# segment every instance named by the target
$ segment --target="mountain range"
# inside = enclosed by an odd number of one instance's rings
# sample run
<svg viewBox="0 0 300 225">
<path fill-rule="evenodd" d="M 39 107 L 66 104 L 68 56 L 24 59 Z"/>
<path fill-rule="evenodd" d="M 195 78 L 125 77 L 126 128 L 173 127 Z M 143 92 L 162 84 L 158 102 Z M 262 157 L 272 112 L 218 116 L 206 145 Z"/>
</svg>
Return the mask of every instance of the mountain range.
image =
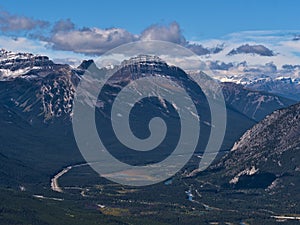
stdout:
<svg viewBox="0 0 300 225">
<path fill-rule="evenodd" d="M 220 157 L 205 172 L 188 176 L 186 171 L 179 172 L 171 181 L 171 191 L 165 184 L 137 190 L 110 184 L 97 176 L 90 168 L 76 167 L 77 174 L 70 172 L 62 181 L 68 194 L 52 193 L 49 186 L 49 180 L 61 170 L 71 165 L 80 165 L 85 162 L 76 145 L 72 129 L 72 108 L 77 86 L 87 69 L 93 67 L 97 74 L 102 74 L 115 71 L 119 68 L 97 68 L 93 60 L 83 61 L 77 68 L 66 64 L 56 64 L 46 56 L 39 56 L 28 53 L 15 53 L 1 49 L 0 56 L 0 135 L 1 139 L 0 158 L 0 184 L 3 189 L 25 190 L 31 194 L 40 194 L 76 200 L 82 197 L 86 204 L 91 204 L 92 209 L 96 205 L 87 201 L 84 195 L 91 195 L 92 202 L 100 200 L 115 210 L 112 214 L 102 209 L 104 215 L 113 215 L 117 209 L 124 223 L 124 216 L 131 211 L 131 215 L 140 215 L 137 208 L 132 207 L 127 200 L 132 199 L 139 205 L 154 204 L 155 198 L 151 195 L 159 189 L 162 193 L 158 201 L 167 208 L 174 204 L 183 210 L 205 211 L 205 213 L 220 213 L 220 218 L 226 214 L 238 219 L 228 212 L 221 203 L 228 196 L 239 195 L 242 199 L 255 198 L 255 194 L 262 196 L 258 199 L 264 202 L 265 209 L 270 202 L 274 205 L 272 213 L 259 214 L 259 218 L 267 215 L 269 219 L 277 213 L 299 212 L 297 206 L 297 186 L 299 182 L 299 154 L 300 145 L 298 135 L 300 131 L 299 122 L 299 107 L 297 93 L 299 86 L 295 77 L 278 79 L 266 76 L 262 79 L 249 79 L 250 81 L 241 82 L 245 77 L 235 76 L 223 79 L 222 70 L 215 70 L 221 75 L 217 77 L 223 92 L 227 111 L 227 126 Z M 190 88 L 189 94 L 197 102 L 199 109 L 205 110 L 204 100 L 192 83 L 188 82 L 189 75 L 179 68 L 170 66 L 161 60 L 149 57 L 146 63 L 138 58 L 126 61 L 127 65 L 116 74 L 117 82 L 106 87 L 105 97 L 112 98 L 115 91 L 142 74 L 154 72 L 179 80 Z M 289 205 L 285 210 L 274 212 L 275 198 L 285 198 Z M 166 111 L 165 115 L 166 119 L 173 117 L 173 114 L 168 112 L 169 106 L 154 100 L 150 104 Z M 190 188 L 188 193 L 194 196 L 194 200 L 189 201 L 179 195 L 178 203 L 174 198 L 175 190 L 185 194 L 186 188 Z M 245 50 L 267 50 L 260 46 L 246 46 L 235 49 L 235 54 Z M 213 195 L 201 198 L 205 193 L 216 193 L 216 205 L 207 210 L 203 201 L 210 201 L 210 205 L 214 204 Z M 80 194 L 67 188 L 78 181 L 83 180 L 88 183 L 77 184 L 76 188 L 84 192 Z M 205 138 L 210 127 L 206 124 L 202 134 Z M 232 197 L 235 210 L 241 205 Z M 136 127 L 138 135 L 144 136 L 142 128 Z M 149 109 L 142 119 L 152 117 Z M 286 66 L 282 70 L 299 70 L 295 67 L 290 68 Z M 259 71 L 247 71 L 256 77 Z M 110 141 L 111 135 L 107 133 L 103 136 Z M 98 109 L 98 113 L 109 114 L 104 110 Z M 189 218 L 186 214 L 179 212 L 185 219 Z M 169 224 L 163 218 L 160 224 Z M 245 203 L 241 210 L 250 206 Z M 244 71 L 248 68 L 247 65 L 242 65 Z M 170 221 L 175 220 L 170 212 Z M 171 122 L 171 128 L 176 129 L 175 125 Z M 204 147 L 200 145 L 197 154 Z M 251 218 L 257 214 L 251 211 Z M 105 194 L 100 198 L 99 191 Z M 223 210 L 216 210 L 219 206 Z"/>
</svg>

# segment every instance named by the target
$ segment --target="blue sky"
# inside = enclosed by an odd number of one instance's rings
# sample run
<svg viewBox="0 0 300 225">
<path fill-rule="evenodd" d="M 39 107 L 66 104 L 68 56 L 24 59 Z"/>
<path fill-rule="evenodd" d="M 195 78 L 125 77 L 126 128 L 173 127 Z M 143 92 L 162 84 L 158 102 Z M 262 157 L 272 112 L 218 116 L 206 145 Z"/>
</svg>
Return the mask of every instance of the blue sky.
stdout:
<svg viewBox="0 0 300 225">
<path fill-rule="evenodd" d="M 200 40 L 210 38 L 217 38 L 229 33 L 250 30 L 300 30 L 299 15 L 300 1 L 294 0 L 253 0 L 249 1 L 237 0 L 229 0 L 225 1 L 221 0 L 191 1 L 173 1 L 169 0 L 161 1 L 157 0 L 145 1 L 131 1 L 114 0 L 106 1 L 80 1 L 82 2 L 57 0 L 47 1 L 29 0 L 21 1 L 2 1 L 0 5 L 2 9 L 11 13 L 52 22 L 62 19 L 70 18 L 77 26 L 98 27 L 103 29 L 113 27 L 123 28 L 134 34 L 138 34 L 151 24 L 168 24 L 174 21 L 178 22 L 182 30 L 185 37 L 190 40 Z"/>
</svg>

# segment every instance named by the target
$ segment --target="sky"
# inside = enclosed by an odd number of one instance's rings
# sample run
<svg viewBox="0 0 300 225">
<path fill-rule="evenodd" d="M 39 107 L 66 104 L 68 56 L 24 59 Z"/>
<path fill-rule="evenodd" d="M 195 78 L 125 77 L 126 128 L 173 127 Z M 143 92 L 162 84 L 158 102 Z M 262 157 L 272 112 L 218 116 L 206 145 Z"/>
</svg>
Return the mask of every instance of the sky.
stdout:
<svg viewBox="0 0 300 225">
<path fill-rule="evenodd" d="M 61 1 L 54 0 L 45 2 L 37 0 L 2 1 L 0 4 L 1 8 L 13 14 L 21 15 L 33 18 L 53 22 L 62 19 L 71 19 L 76 25 L 81 26 L 105 28 L 117 27 L 125 29 L 132 33 L 137 34 L 141 32 L 147 27 L 153 24 L 167 24 L 175 21 L 180 24 L 186 38 L 190 40 L 198 40 L 210 38 L 216 38 L 234 32 L 249 30 L 300 30 L 299 15 L 300 1 L 294 0 L 207 0 L 202 1 L 198 0 L 185 1 L 177 0 L 150 0 L 147 5 L 141 1 L 132 0 L 124 1 L 120 0 L 100 1 L 84 1 L 79 4 L 75 1 Z"/>
<path fill-rule="evenodd" d="M 140 40 L 162 40 L 179 44 L 192 50 L 199 55 L 203 55 L 210 48 L 225 44 L 228 50 L 244 43 L 257 43 L 265 45 L 275 52 L 281 52 L 296 62 L 300 56 L 300 44 L 296 40 L 300 32 L 299 13 L 300 1 L 294 0 L 203 0 L 179 1 L 164 0 L 138 1 L 132 0 L 124 1 L 120 0 L 100 1 L 59 1 L 16 0 L 12 1 L 1 1 L 0 6 L 0 47 L 15 51 L 27 51 L 39 54 L 46 54 L 53 58 L 80 58 L 102 55 L 107 51 L 122 44 Z M 222 55 L 218 59 L 223 60 Z"/>
</svg>

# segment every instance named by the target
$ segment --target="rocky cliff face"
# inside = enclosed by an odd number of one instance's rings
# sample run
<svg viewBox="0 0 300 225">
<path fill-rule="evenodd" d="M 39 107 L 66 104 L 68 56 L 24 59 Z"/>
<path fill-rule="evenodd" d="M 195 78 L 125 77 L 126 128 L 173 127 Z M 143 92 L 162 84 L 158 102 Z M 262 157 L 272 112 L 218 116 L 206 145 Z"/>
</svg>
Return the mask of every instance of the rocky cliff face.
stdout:
<svg viewBox="0 0 300 225">
<path fill-rule="evenodd" d="M 236 188 L 264 188 L 268 191 L 272 192 L 276 192 L 281 189 L 285 189 L 287 193 L 292 193 L 300 183 L 300 169 L 299 165 L 300 161 L 300 111 L 300 104 L 296 104 L 285 109 L 277 110 L 245 133 L 233 147 L 228 155 L 221 159 L 216 165 L 212 166 L 213 169 L 218 171 L 216 175 L 223 177 L 223 185 L 228 186 L 232 186 Z"/>
<path fill-rule="evenodd" d="M 71 114 L 76 82 L 81 71 L 80 69 L 74 69 L 67 65 L 54 64 L 47 56 L 37 56 L 26 53 L 14 53 L 3 50 L 1 50 L 0 55 L 0 103 L 8 107 L 23 117 L 27 121 L 30 123 L 40 120 L 44 122 L 52 120 L 54 118 L 66 118 Z"/>
</svg>

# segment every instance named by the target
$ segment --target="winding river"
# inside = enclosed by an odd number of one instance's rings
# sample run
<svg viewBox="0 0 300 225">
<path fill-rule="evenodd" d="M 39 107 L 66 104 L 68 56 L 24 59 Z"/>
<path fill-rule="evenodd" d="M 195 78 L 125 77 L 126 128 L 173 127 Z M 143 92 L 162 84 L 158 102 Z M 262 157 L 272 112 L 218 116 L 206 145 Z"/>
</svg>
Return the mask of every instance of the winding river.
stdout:
<svg viewBox="0 0 300 225">
<path fill-rule="evenodd" d="M 70 166 L 64 168 L 59 172 L 55 175 L 53 177 L 51 180 L 51 188 L 53 191 L 62 193 L 63 191 L 61 187 L 59 186 L 58 179 L 68 172 L 73 168 L 80 167 L 87 165 L 89 165 L 89 163 L 84 163 L 82 164 L 78 164 Z"/>
</svg>

